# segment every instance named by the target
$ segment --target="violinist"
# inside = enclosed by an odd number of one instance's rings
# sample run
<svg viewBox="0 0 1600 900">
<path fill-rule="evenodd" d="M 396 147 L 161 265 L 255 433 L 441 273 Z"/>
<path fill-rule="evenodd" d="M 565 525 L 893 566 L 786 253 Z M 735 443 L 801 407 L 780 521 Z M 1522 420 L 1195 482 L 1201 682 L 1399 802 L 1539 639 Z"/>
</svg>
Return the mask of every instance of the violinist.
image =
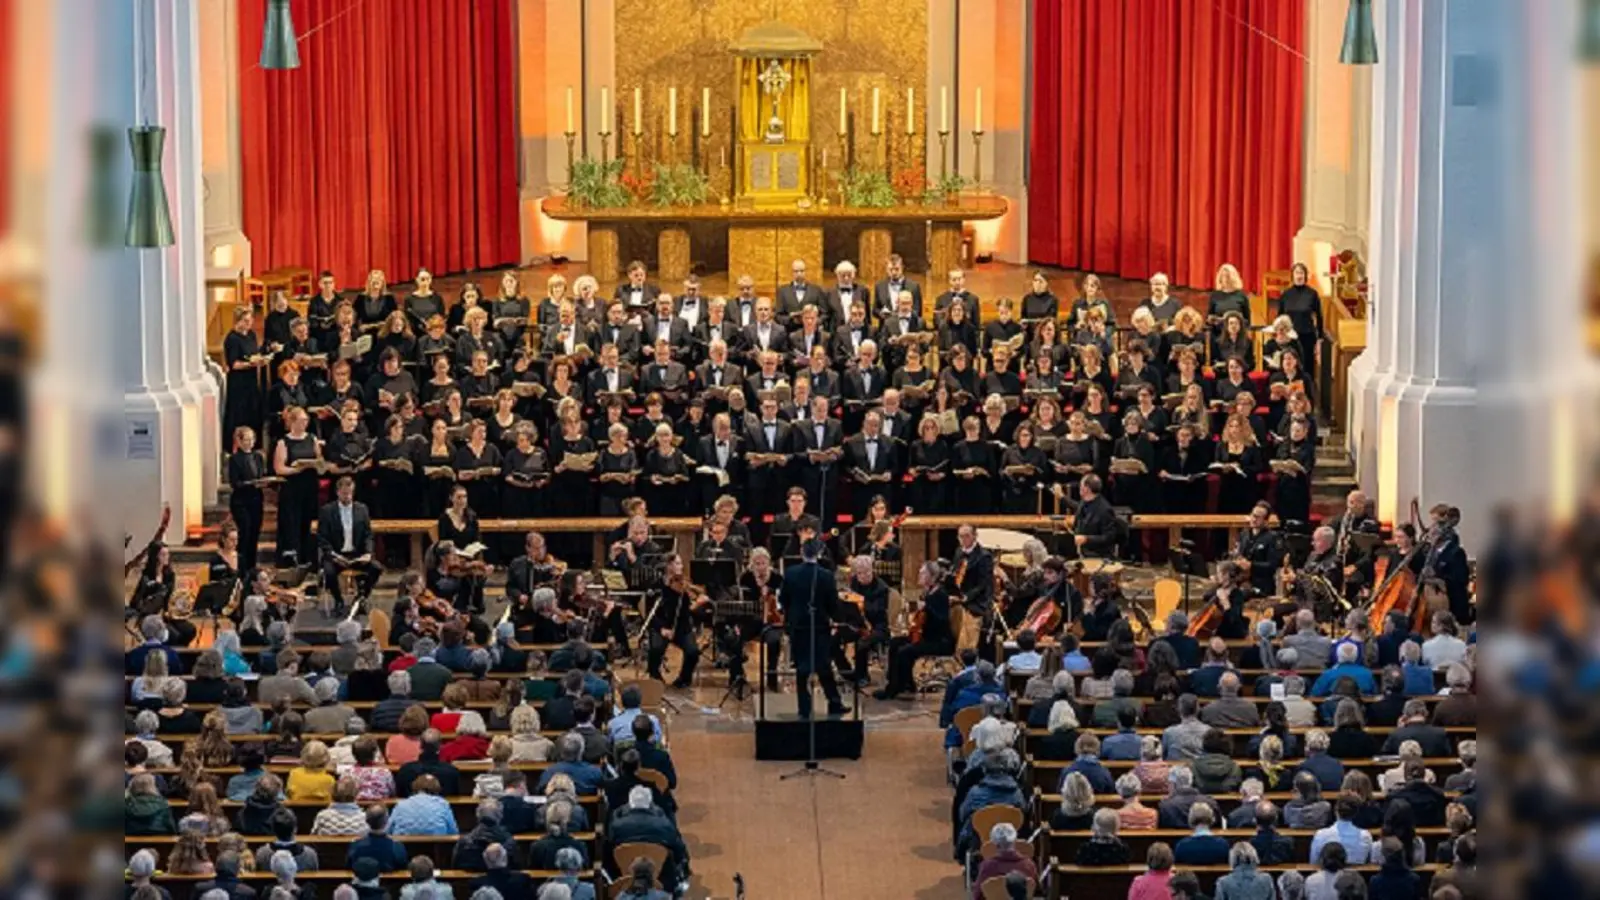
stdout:
<svg viewBox="0 0 1600 900">
<path fill-rule="evenodd" d="M 597 625 L 596 633 L 590 635 L 593 639 L 608 644 L 608 658 L 632 658 L 633 651 L 626 626 L 622 604 L 611 599 L 603 581 L 599 581 L 600 595 L 590 595 L 591 581 L 584 576 L 572 579 L 572 588 L 568 603 L 573 615 L 586 621 L 580 622 L 586 632 Z"/>
<path fill-rule="evenodd" d="M 889 506 L 886 498 L 879 493 L 870 499 L 865 517 L 854 526 L 852 533 L 855 555 L 867 555 L 879 560 L 894 561 L 901 559 L 901 552 L 896 531 L 899 524 L 910 511 L 896 517 L 890 517 L 888 513 Z"/>
<path fill-rule="evenodd" d="M 458 484 L 451 489 L 448 506 L 437 519 L 438 546 L 448 545 L 450 552 L 446 554 L 450 576 L 457 581 L 459 589 L 451 594 L 457 608 L 477 614 L 484 613 L 483 583 L 487 565 L 480 560 L 475 562 L 468 559 L 463 553 L 480 541 L 479 515 L 469 506 L 467 488 Z"/>
<path fill-rule="evenodd" d="M 545 536 L 536 531 L 529 531 L 524 540 L 525 554 L 515 558 L 508 568 L 505 590 L 507 599 L 514 609 L 512 620 L 520 630 L 527 627 L 521 619 L 531 597 L 538 588 L 555 586 L 567 567 L 548 552 Z"/>
<path fill-rule="evenodd" d="M 994 559 L 989 550 L 980 545 L 975 528 L 969 524 L 962 524 L 957 531 L 958 548 L 951 561 L 952 569 L 947 579 L 952 598 L 965 609 L 966 615 L 958 639 L 958 646 L 965 647 L 978 646 L 981 656 L 986 652 L 992 655 L 992 642 L 988 639 L 997 628 L 994 618 Z"/>
<path fill-rule="evenodd" d="M 415 572 L 407 572 L 402 576 L 397 589 L 391 617 L 390 642 L 399 645 L 400 639 L 407 634 L 417 635 L 421 610 L 427 595 L 426 580 L 422 574 Z"/>
<path fill-rule="evenodd" d="M 358 601 L 368 595 L 382 573 L 382 569 L 373 559 L 374 548 L 370 514 L 365 504 L 355 501 L 355 481 L 350 475 L 340 476 L 336 484 L 336 500 L 322 507 L 318 516 L 318 539 L 323 579 L 334 597 L 336 612 L 343 611 L 350 600 Z M 345 571 L 357 571 L 357 596 L 352 598 L 343 597 L 340 577 Z"/>
<path fill-rule="evenodd" d="M 671 686 L 677 688 L 689 688 L 700 653 L 697 642 L 693 608 L 705 596 L 703 590 L 689 582 L 684 560 L 675 553 L 666 558 L 664 582 L 655 605 L 647 615 L 647 676 L 656 680 L 664 680 L 660 669 L 669 644 L 676 644 L 682 652 L 682 663 L 678 674 Z"/>
<path fill-rule="evenodd" d="M 467 561 L 453 542 L 440 539 L 425 555 L 428 566 L 426 573 L 427 592 L 432 595 L 434 602 L 423 605 L 420 611 L 425 619 L 434 619 L 437 624 L 460 619 L 460 611 L 472 603 L 472 576 L 467 566 Z"/>
<path fill-rule="evenodd" d="M 739 585 L 744 601 L 760 611 L 760 617 L 742 623 L 741 644 L 759 637 L 766 646 L 765 668 L 766 690 L 775 693 L 780 691 L 777 669 L 783 632 L 783 611 L 779 601 L 783 578 L 773 566 L 770 552 L 766 548 L 758 547 L 750 552 L 748 567 L 740 579 Z"/>
<path fill-rule="evenodd" d="M 1107 573 L 1097 572 L 1090 579 L 1090 600 L 1081 620 L 1083 641 L 1105 641 L 1115 623 L 1124 619 L 1121 607 L 1122 593 L 1114 578 Z"/>
<path fill-rule="evenodd" d="M 548 587 L 536 588 L 528 597 L 526 604 L 513 610 L 511 619 L 519 642 L 531 644 L 559 644 L 566 640 L 567 634 L 566 623 L 560 613 L 557 591 Z"/>
<path fill-rule="evenodd" d="M 1299 571 L 1300 575 L 1321 578 L 1333 591 L 1343 593 L 1343 572 L 1337 556 L 1335 530 L 1328 526 L 1322 526 L 1313 531 L 1311 551 Z M 1331 619 L 1334 611 L 1331 606 L 1335 599 L 1326 595 L 1327 591 L 1310 583 L 1310 579 L 1297 576 L 1295 580 L 1297 596 L 1303 608 L 1312 608 L 1321 620 Z"/>
<path fill-rule="evenodd" d="M 894 699 L 903 693 L 915 691 L 914 667 L 918 659 L 928 656 L 947 656 L 954 650 L 955 642 L 950 623 L 951 601 L 944 588 L 945 574 L 938 561 L 927 561 L 918 572 L 918 586 L 922 593 L 920 609 L 911 615 L 911 630 L 905 635 L 894 636 L 889 643 L 889 669 L 885 687 L 873 695 L 880 700 Z"/>
<path fill-rule="evenodd" d="M 1244 565 L 1251 585 L 1265 597 L 1277 594 L 1276 576 L 1287 552 L 1282 536 L 1268 526 L 1272 509 L 1263 501 L 1255 504 L 1250 513 L 1249 525 L 1241 531 L 1233 554 Z"/>
<path fill-rule="evenodd" d="M 1216 582 L 1202 599 L 1216 608 L 1216 636 L 1226 641 L 1242 640 L 1250 634 L 1250 624 L 1244 617 L 1245 603 L 1257 594 L 1250 583 L 1250 573 L 1233 560 L 1226 560 L 1217 566 Z"/>
<path fill-rule="evenodd" d="M 862 555 L 851 559 L 849 579 L 838 608 L 839 620 L 835 626 L 835 640 L 832 647 L 834 664 L 843 679 L 860 687 L 869 681 L 869 662 L 872 649 L 879 645 L 887 646 L 890 637 L 888 618 L 889 589 L 886 583 L 874 573 L 873 557 Z M 853 669 L 845 653 L 845 643 L 854 643 Z"/>
</svg>

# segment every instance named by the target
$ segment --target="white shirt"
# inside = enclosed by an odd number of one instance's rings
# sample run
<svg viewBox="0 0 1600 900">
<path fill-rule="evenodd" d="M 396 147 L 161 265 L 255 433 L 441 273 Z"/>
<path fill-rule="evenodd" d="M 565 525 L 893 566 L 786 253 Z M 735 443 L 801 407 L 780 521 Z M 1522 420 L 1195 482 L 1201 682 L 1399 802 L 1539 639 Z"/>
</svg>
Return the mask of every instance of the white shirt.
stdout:
<svg viewBox="0 0 1600 900">
<path fill-rule="evenodd" d="M 1467 644 L 1458 637 L 1440 634 L 1428 639 L 1422 646 L 1422 661 L 1432 669 L 1444 668 L 1449 665 L 1462 662 L 1466 656 Z"/>
<path fill-rule="evenodd" d="M 714 386 L 722 386 L 723 370 L 721 366 L 713 366 L 711 370 L 712 382 Z"/>
<path fill-rule="evenodd" d="M 642 288 L 632 288 L 630 291 L 630 305 L 635 306 L 640 306 L 643 302 L 643 293 Z"/>
<path fill-rule="evenodd" d="M 730 445 L 725 441 L 716 441 L 715 450 L 718 463 L 717 468 L 726 470 L 730 451 Z"/>
<path fill-rule="evenodd" d="M 605 372 L 608 392 L 616 392 L 618 384 L 618 372 L 614 369 L 607 369 Z"/>
<path fill-rule="evenodd" d="M 665 340 L 670 341 L 671 337 L 671 318 L 661 320 L 657 324 L 657 340 Z"/>
<path fill-rule="evenodd" d="M 679 312 L 679 317 L 685 320 L 691 329 L 697 327 L 699 321 L 700 311 L 700 307 L 697 298 L 684 298 L 682 307 Z"/>
<path fill-rule="evenodd" d="M 348 505 L 341 503 L 339 509 L 341 524 L 344 534 L 342 552 L 353 552 L 353 504 Z"/>
<path fill-rule="evenodd" d="M 570 353 L 574 347 L 575 331 L 574 326 L 563 326 L 562 331 L 562 340 L 566 351 Z"/>
<path fill-rule="evenodd" d="M 870 395 L 872 390 L 871 381 L 871 374 L 869 369 L 862 369 L 861 374 L 864 394 Z"/>
<path fill-rule="evenodd" d="M 825 428 L 825 422 L 816 419 L 814 427 L 816 445 L 821 448 L 824 442 Z"/>
<path fill-rule="evenodd" d="M 840 298 L 842 311 L 847 321 L 854 302 L 854 286 L 839 286 L 838 290 Z"/>
<path fill-rule="evenodd" d="M 869 437 L 865 440 L 865 445 L 869 468 L 875 468 L 878 448 L 878 439 Z"/>
<path fill-rule="evenodd" d="M 756 331 L 759 345 L 764 350 L 768 348 L 771 330 L 770 323 L 766 324 L 758 324 Z"/>
<path fill-rule="evenodd" d="M 881 424 L 882 434 L 886 437 L 891 438 L 893 437 L 892 432 L 894 420 L 885 415 Z"/>
<path fill-rule="evenodd" d="M 776 442 L 775 438 L 777 430 L 777 422 L 768 422 L 763 424 L 763 428 L 770 447 L 775 447 Z"/>
</svg>

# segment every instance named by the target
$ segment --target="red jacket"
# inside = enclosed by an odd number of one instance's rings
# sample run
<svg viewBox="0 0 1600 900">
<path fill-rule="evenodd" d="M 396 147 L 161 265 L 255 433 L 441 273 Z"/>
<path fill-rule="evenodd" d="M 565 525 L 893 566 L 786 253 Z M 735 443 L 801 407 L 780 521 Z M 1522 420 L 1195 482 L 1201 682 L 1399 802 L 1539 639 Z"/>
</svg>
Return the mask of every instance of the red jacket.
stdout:
<svg viewBox="0 0 1600 900">
<path fill-rule="evenodd" d="M 992 878 L 1005 878 L 1011 871 L 1020 871 L 1032 882 L 1037 884 L 1037 867 L 1032 859 L 1021 856 L 1016 848 L 999 852 L 994 856 L 983 861 L 973 882 L 972 900 L 982 900 L 982 884 Z"/>
<path fill-rule="evenodd" d="M 440 759 L 445 762 L 453 762 L 467 760 L 481 760 L 487 758 L 490 740 L 486 737 L 474 735 L 459 735 L 442 745 L 440 753 Z"/>
</svg>

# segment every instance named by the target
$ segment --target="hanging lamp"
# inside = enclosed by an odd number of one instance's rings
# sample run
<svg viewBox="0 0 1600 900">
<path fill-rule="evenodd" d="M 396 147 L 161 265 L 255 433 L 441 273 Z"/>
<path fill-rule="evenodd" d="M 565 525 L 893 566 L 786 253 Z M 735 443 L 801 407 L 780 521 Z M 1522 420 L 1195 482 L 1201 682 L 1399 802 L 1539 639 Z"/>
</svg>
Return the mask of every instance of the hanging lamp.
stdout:
<svg viewBox="0 0 1600 900">
<path fill-rule="evenodd" d="M 146 125 L 129 128 L 128 134 L 133 160 L 133 168 L 125 243 L 128 247 L 151 248 L 171 246 L 175 241 L 162 169 L 166 128 Z"/>
<path fill-rule="evenodd" d="M 1579 23 L 1580 36 L 1579 51 L 1581 62 L 1593 65 L 1600 65 L 1600 0 L 1580 0 Z"/>
<path fill-rule="evenodd" d="M 1340 63 L 1348 65 L 1374 65 L 1378 63 L 1378 50 L 1373 15 L 1372 0 L 1349 0 L 1339 59 Z"/>
<path fill-rule="evenodd" d="M 300 67 L 300 59 L 297 46 L 297 37 L 292 17 L 290 0 L 268 0 L 259 66 L 267 70 L 290 70 Z"/>
</svg>

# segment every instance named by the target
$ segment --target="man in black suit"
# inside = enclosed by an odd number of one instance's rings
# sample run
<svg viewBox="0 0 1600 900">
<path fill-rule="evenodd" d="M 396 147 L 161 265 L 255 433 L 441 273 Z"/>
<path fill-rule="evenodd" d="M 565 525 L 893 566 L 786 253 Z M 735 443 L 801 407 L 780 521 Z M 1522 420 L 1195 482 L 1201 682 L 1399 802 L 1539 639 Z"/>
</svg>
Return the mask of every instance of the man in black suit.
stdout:
<svg viewBox="0 0 1600 900">
<path fill-rule="evenodd" d="M 814 514 L 837 514 L 838 493 L 836 489 L 836 479 L 840 469 L 839 458 L 843 455 L 844 430 L 841 422 L 829 416 L 829 399 L 825 396 L 812 396 L 810 404 L 809 417 L 803 422 L 796 422 L 791 425 L 796 454 L 807 454 L 800 466 L 800 482 L 810 500 L 808 509 Z M 825 501 L 830 509 L 823 511 L 817 508 Z M 814 457 L 810 454 L 829 454 L 828 458 Z"/>
<path fill-rule="evenodd" d="M 641 388 L 645 394 L 658 393 L 666 400 L 673 415 L 681 413 L 683 403 L 686 399 L 689 386 L 687 368 L 673 358 L 674 354 L 669 342 L 665 340 L 657 340 L 653 352 L 653 360 L 643 368 Z"/>
<path fill-rule="evenodd" d="M 328 586 L 335 599 L 335 612 L 342 612 L 346 607 L 347 600 L 365 598 L 381 574 L 381 568 L 373 561 L 373 534 L 370 515 L 366 505 L 355 501 L 355 482 L 351 476 L 341 476 L 337 482 L 336 501 L 325 505 L 318 515 L 318 538 L 324 583 Z M 357 598 L 346 598 L 343 594 L 339 576 L 346 571 L 357 571 Z"/>
<path fill-rule="evenodd" d="M 909 414 L 901 408 L 901 391 L 890 387 L 884 391 L 881 397 L 882 435 L 898 442 L 897 447 L 903 449 L 905 444 L 916 439 L 914 425 Z"/>
<path fill-rule="evenodd" d="M 862 345 L 872 340 L 873 334 L 866 320 L 866 305 L 858 303 L 852 306 L 848 318 L 835 329 L 829 352 L 835 364 L 842 369 L 847 368 L 851 362 L 857 359 Z"/>
<path fill-rule="evenodd" d="M 603 402 L 603 394 L 635 390 L 633 370 L 619 365 L 618 350 L 615 345 L 604 345 L 600 351 L 600 365 L 586 379 L 586 394 L 589 406 L 598 408 Z"/>
<path fill-rule="evenodd" d="M 601 327 L 599 341 L 600 345 L 611 344 L 617 345 L 619 361 L 630 365 L 636 365 L 640 357 L 642 347 L 640 330 L 628 321 L 627 307 L 621 302 L 615 301 L 608 306 L 606 324 Z"/>
<path fill-rule="evenodd" d="M 1258 502 L 1252 510 L 1248 527 L 1242 530 L 1235 548 L 1235 555 L 1249 563 L 1250 584 L 1265 597 L 1277 594 L 1276 576 L 1284 560 L 1286 549 L 1281 535 L 1268 526 L 1271 514 L 1271 507 L 1264 502 Z"/>
<path fill-rule="evenodd" d="M 829 344 L 830 338 L 829 334 L 822 326 L 822 312 L 815 307 L 809 306 L 800 311 L 798 326 L 791 330 L 788 336 L 788 345 L 790 354 L 789 363 L 791 369 L 798 370 L 805 368 L 809 363 L 809 359 L 814 347 L 820 345 L 826 348 Z"/>
<path fill-rule="evenodd" d="M 1123 529 L 1110 504 L 1102 495 L 1103 484 L 1098 475 L 1092 473 L 1084 476 L 1080 482 L 1080 493 L 1081 501 L 1074 517 L 1074 540 L 1080 556 L 1112 557 L 1120 541 Z"/>
<path fill-rule="evenodd" d="M 922 597 L 920 612 L 921 626 L 920 641 L 913 643 L 909 634 L 892 638 L 889 647 L 890 664 L 885 687 L 873 696 L 881 700 L 892 699 L 902 693 L 915 690 L 914 669 L 916 661 L 925 656 L 946 656 L 954 649 L 955 643 L 950 624 L 950 598 L 943 586 L 944 576 L 939 563 L 930 560 L 918 572 L 918 583 Z"/>
<path fill-rule="evenodd" d="M 738 440 L 732 429 L 731 418 L 725 411 L 713 415 L 711 434 L 701 437 L 691 455 L 699 465 L 723 472 L 727 475 L 726 485 L 716 475 L 696 474 L 701 487 L 702 508 L 711 508 L 719 497 L 726 495 L 739 499 L 745 479 L 745 466 Z"/>
<path fill-rule="evenodd" d="M 778 318 L 786 324 L 791 323 L 806 305 L 813 305 L 822 310 L 825 306 L 825 296 L 821 287 L 806 281 L 807 266 L 805 260 L 797 259 L 791 264 L 792 278 L 790 283 L 780 286 L 777 292 L 778 305 L 777 310 Z"/>
<path fill-rule="evenodd" d="M 590 326 L 577 320 L 575 308 L 570 302 L 563 302 L 558 313 L 559 318 L 557 323 L 546 327 L 541 340 L 540 348 L 543 355 L 550 356 L 567 356 L 575 353 L 579 345 L 588 346 L 592 351 L 596 342 L 596 335 Z"/>
<path fill-rule="evenodd" d="M 760 354 L 769 351 L 781 354 L 787 353 L 788 335 L 784 328 L 774 320 L 772 301 L 768 298 L 760 298 L 756 303 L 756 320 L 744 330 L 743 339 L 744 350 L 749 356 L 752 364 L 746 371 L 752 371 L 755 366 L 759 364 Z"/>
<path fill-rule="evenodd" d="M 752 276 L 745 274 L 738 277 L 735 287 L 735 294 L 727 299 L 726 312 L 728 320 L 741 330 L 753 323 L 755 319 L 754 311 L 757 299 L 754 280 Z"/>
<path fill-rule="evenodd" d="M 1452 750 L 1447 732 L 1444 728 L 1430 724 L 1430 710 L 1425 700 L 1413 698 L 1405 703 L 1399 725 L 1386 739 L 1381 752 L 1385 755 L 1398 755 L 1402 744 L 1410 739 L 1418 743 L 1425 758 L 1442 758 L 1451 756 Z"/>
<path fill-rule="evenodd" d="M 728 359 L 730 347 L 726 341 L 713 337 L 708 346 L 706 361 L 695 368 L 695 381 L 701 396 L 705 398 L 707 413 L 714 414 L 728 409 L 726 395 L 708 396 L 705 391 L 744 388 L 744 371 Z"/>
<path fill-rule="evenodd" d="M 942 315 L 951 303 L 960 300 L 967 308 L 967 320 L 973 323 L 975 327 L 981 328 L 979 297 L 965 289 L 964 272 L 960 269 L 952 269 L 948 276 L 949 289 L 936 298 L 934 311 L 936 320 L 942 321 Z"/>
<path fill-rule="evenodd" d="M 816 674 L 828 703 L 828 716 L 841 716 L 846 712 L 831 668 L 831 630 L 838 604 L 837 582 L 834 573 L 819 564 L 821 543 L 812 539 L 801 546 L 801 565 L 791 567 L 786 571 L 780 593 L 780 603 L 785 613 L 785 625 L 796 670 L 798 711 L 802 719 L 812 718 L 811 675 Z"/>
<path fill-rule="evenodd" d="M 665 340 L 673 357 L 686 357 L 689 345 L 689 328 L 687 323 L 676 315 L 673 298 L 667 294 L 661 294 L 656 297 L 654 314 L 643 315 L 643 321 L 641 355 L 654 360 L 657 345 Z"/>
<path fill-rule="evenodd" d="M 903 258 L 898 254 L 890 254 L 886 267 L 886 277 L 880 280 L 875 287 L 875 298 L 874 305 L 880 319 L 888 317 L 898 311 L 898 295 L 903 292 L 910 292 L 912 299 L 912 311 L 920 319 L 923 311 L 923 304 L 921 286 L 905 277 Z"/>
<path fill-rule="evenodd" d="M 693 333 L 706 318 L 707 299 L 700 294 L 700 278 L 692 273 L 684 279 L 682 294 L 677 300 L 676 313 L 685 323 L 689 332 Z"/>
<path fill-rule="evenodd" d="M 1176 514 L 1191 514 L 1204 512 L 1207 491 L 1206 476 L 1210 460 L 1205 443 L 1196 440 L 1196 431 L 1192 425 L 1182 425 L 1175 434 L 1175 441 L 1163 451 L 1158 472 L 1163 483 L 1165 512 Z"/>
<path fill-rule="evenodd" d="M 873 318 L 869 293 L 867 287 L 856 282 L 857 271 L 852 262 L 842 261 L 835 267 L 836 286 L 827 293 L 825 310 L 830 327 L 837 328 L 840 324 L 853 321 L 851 311 L 857 306 L 862 306 L 864 313 L 864 321 L 870 329 Z"/>
<path fill-rule="evenodd" d="M 958 528 L 958 548 L 952 559 L 949 577 L 953 600 L 960 603 L 967 612 L 956 644 L 961 647 L 978 646 L 980 658 L 989 659 L 993 654 L 993 643 L 989 638 L 995 626 L 993 595 L 994 585 L 993 573 L 994 563 L 993 555 L 978 542 L 975 528 L 967 523 Z"/>
<path fill-rule="evenodd" d="M 845 371 L 841 393 L 846 405 L 846 424 L 852 431 L 866 409 L 877 404 L 887 387 L 888 378 L 883 369 L 876 364 L 877 346 L 872 340 L 866 340 L 861 346 L 856 358 L 856 365 Z"/>
<path fill-rule="evenodd" d="M 855 485 L 852 495 L 855 518 L 863 519 L 874 495 L 883 495 L 893 509 L 893 491 L 897 465 L 894 442 L 882 436 L 882 416 L 876 409 L 866 414 L 863 421 L 863 432 L 850 438 L 845 444 L 843 470 Z"/>
<path fill-rule="evenodd" d="M 621 302 L 632 312 L 637 313 L 646 311 L 653 307 L 655 299 L 660 292 L 657 287 L 646 283 L 646 267 L 642 261 L 635 260 L 629 263 L 627 270 L 627 280 L 617 286 L 614 293 L 614 300 Z"/>
<path fill-rule="evenodd" d="M 760 401 L 760 420 L 748 426 L 743 437 L 743 444 L 748 465 L 747 499 L 755 516 L 776 512 L 781 507 L 784 492 L 789 486 L 788 460 L 765 462 L 748 460 L 748 454 L 779 454 L 787 457 L 794 445 L 790 425 L 778 418 L 778 402 L 776 396 L 767 396 Z"/>
<path fill-rule="evenodd" d="M 917 334 L 926 330 L 926 326 L 914 308 L 914 300 L 910 292 L 904 292 L 892 301 L 893 309 L 880 314 L 881 326 L 877 333 L 877 340 L 884 353 L 886 364 L 891 371 L 897 371 L 904 367 L 906 359 L 906 344 L 901 338 L 906 335 Z"/>
</svg>

